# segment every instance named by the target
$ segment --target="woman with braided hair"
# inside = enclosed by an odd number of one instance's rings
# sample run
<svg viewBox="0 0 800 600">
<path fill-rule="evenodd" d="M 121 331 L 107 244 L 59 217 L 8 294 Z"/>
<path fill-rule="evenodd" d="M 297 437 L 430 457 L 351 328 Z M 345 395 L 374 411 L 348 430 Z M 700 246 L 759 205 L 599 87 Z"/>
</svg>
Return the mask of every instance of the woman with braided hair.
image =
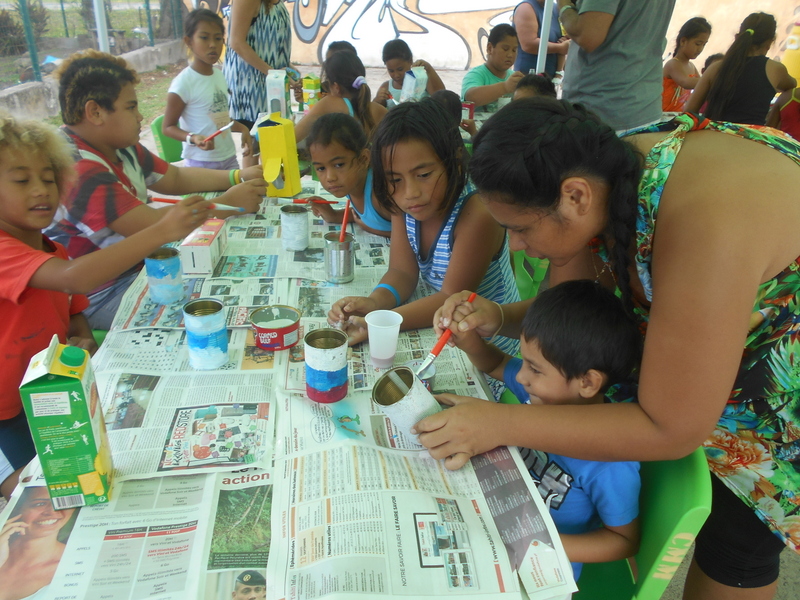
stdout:
<svg viewBox="0 0 800 600">
<path fill-rule="evenodd" d="M 497 404 L 446 394 L 438 398 L 453 407 L 416 424 L 422 443 L 449 468 L 460 468 L 470 457 L 500 445 L 514 445 L 581 459 L 606 461 L 678 459 L 703 444 L 712 474 L 714 496 L 711 516 L 698 537 L 684 599 L 770 599 L 775 592 L 781 548 L 800 549 L 800 237 L 800 200 L 785 191 L 800 189 L 800 145 L 771 131 L 698 119 L 686 114 L 621 139 L 594 115 L 568 102 L 535 97 L 514 102 L 485 123 L 474 141 L 470 172 L 492 216 L 508 230 L 511 248 L 551 262 L 551 284 L 567 279 L 594 279 L 619 288 L 624 301 L 646 331 L 637 403 L 613 401 L 587 407 Z M 469 291 L 453 295 L 435 315 L 434 327 L 517 336 L 527 302 L 501 306 L 480 298 L 466 303 Z"/>
<path fill-rule="evenodd" d="M 764 125 L 774 94 L 796 87 L 796 81 L 789 74 L 785 66 L 778 62 L 767 58 L 767 54 L 776 37 L 776 21 L 772 15 L 760 12 L 750 14 L 742 23 L 734 41 L 721 61 L 713 64 L 705 71 L 685 106 L 686 112 L 699 112 L 705 101 L 708 100 L 705 116 L 716 120 L 757 125 Z"/>
</svg>

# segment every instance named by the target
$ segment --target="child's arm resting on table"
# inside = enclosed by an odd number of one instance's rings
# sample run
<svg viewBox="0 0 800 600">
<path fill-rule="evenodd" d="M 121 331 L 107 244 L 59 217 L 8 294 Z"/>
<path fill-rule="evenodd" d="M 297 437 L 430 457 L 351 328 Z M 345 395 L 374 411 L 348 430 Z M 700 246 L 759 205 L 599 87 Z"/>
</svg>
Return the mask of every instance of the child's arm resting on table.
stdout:
<svg viewBox="0 0 800 600">
<path fill-rule="evenodd" d="M 29 285 L 36 288 L 60 291 L 69 294 L 85 294 L 125 272 L 164 244 L 185 237 L 208 218 L 209 203 L 196 195 L 186 199 L 165 211 L 163 217 L 148 227 L 110 246 L 71 260 L 65 260 L 55 257 L 45 261 L 35 272 L 31 278 Z"/>
<path fill-rule="evenodd" d="M 571 562 L 592 563 L 609 562 L 633 556 L 638 551 L 640 540 L 640 526 L 638 518 L 625 525 L 616 527 L 604 526 L 593 531 L 581 534 L 562 534 L 560 537 L 567 556 Z"/>
</svg>

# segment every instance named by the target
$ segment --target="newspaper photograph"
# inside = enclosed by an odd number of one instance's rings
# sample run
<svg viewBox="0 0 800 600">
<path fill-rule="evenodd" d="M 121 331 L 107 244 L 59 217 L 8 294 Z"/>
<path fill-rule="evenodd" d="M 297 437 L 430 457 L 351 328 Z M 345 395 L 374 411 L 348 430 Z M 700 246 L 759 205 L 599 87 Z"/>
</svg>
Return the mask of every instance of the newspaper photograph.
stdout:
<svg viewBox="0 0 800 600">
<path fill-rule="evenodd" d="M 274 394 L 269 373 L 196 373 L 178 374 L 125 372 L 119 373 L 99 372 L 97 378 L 117 480 L 179 474 L 194 470 L 213 471 L 228 471 L 252 465 L 270 469 L 274 449 L 275 419 L 273 414 Z"/>
</svg>

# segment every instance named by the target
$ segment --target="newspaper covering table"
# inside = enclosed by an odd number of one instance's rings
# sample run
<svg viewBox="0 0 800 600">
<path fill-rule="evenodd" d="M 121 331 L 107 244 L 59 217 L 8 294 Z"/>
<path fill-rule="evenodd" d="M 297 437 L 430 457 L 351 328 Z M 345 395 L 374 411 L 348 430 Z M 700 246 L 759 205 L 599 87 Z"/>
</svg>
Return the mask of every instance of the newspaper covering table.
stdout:
<svg viewBox="0 0 800 600">
<path fill-rule="evenodd" d="M 204 296 L 220 298 L 228 308 L 229 362 L 216 372 L 196 372 L 189 365 L 180 306 L 152 306 L 143 274 L 136 280 L 124 298 L 111 332 L 93 359 L 115 465 L 116 483 L 111 502 L 50 519 L 52 551 L 62 558 L 43 582 L 32 583 L 20 563 L 26 555 L 25 536 L 9 533 L 6 585 L 25 589 L 23 599 L 53 578 L 35 598 L 86 599 L 228 600 L 235 588 L 236 577 L 251 568 L 267 576 L 267 599 L 349 598 L 382 595 L 422 598 L 434 597 L 545 598 L 562 597 L 575 589 L 569 565 L 552 522 L 516 450 L 500 447 L 453 473 L 395 428 L 371 400 L 371 388 L 382 372 L 370 364 L 368 342 L 348 350 L 349 396 L 331 405 L 315 404 L 305 396 L 303 343 L 281 353 L 257 349 L 247 318 L 252 308 L 276 302 L 289 304 L 302 310 L 301 334 L 326 325 L 327 308 L 342 295 L 368 295 L 389 264 L 387 240 L 358 231 L 357 280 L 343 287 L 323 282 L 318 259 L 322 233 L 335 227 L 314 221 L 311 248 L 303 253 L 285 253 L 280 246 L 278 207 L 284 200 L 267 199 L 260 214 L 228 221 L 230 243 L 216 273 L 225 277 L 186 277 L 187 299 Z M 446 346 L 436 363 L 435 391 L 488 398 L 485 382 L 460 351 Z M 31 504 L 46 490 L 33 462 L 26 482 L 19 487 L 0 518 L 4 532 L 21 528 Z M 423 358 L 436 341 L 432 328 L 401 333 L 395 365 Z M 20 583 L 14 584 L 13 565 L 19 567 Z M 421 284 L 414 297 L 431 293 Z"/>
</svg>

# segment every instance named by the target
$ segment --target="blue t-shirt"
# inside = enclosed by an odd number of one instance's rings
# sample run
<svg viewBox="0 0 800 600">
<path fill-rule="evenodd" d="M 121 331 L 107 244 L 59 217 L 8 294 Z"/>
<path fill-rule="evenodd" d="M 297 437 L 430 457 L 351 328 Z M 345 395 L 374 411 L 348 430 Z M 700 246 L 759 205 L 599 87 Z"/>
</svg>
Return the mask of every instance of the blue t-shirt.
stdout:
<svg viewBox="0 0 800 600">
<path fill-rule="evenodd" d="M 557 529 L 562 534 L 579 534 L 595 530 L 604 525 L 615 527 L 629 524 L 639 515 L 638 503 L 640 488 L 639 462 L 605 462 L 576 459 L 530 449 L 520 448 L 520 453 L 537 485 L 539 492 L 549 509 Z M 524 389 L 516 380 L 516 375 L 522 367 L 522 359 L 512 358 L 505 368 L 503 378 L 507 387 L 524 404 L 529 404 L 529 396 Z M 579 578 L 583 563 L 572 563 L 575 580 Z"/>
</svg>

